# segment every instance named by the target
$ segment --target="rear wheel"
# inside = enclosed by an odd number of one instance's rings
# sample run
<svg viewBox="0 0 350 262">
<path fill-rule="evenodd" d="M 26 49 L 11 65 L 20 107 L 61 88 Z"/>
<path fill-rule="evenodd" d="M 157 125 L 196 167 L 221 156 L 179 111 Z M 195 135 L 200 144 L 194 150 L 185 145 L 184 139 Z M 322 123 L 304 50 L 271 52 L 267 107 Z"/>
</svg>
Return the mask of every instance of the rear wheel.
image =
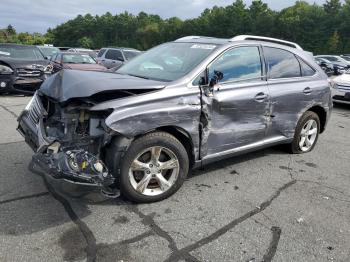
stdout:
<svg viewBox="0 0 350 262">
<path fill-rule="evenodd" d="M 298 154 L 305 153 L 309 152 L 313 150 L 317 142 L 320 131 L 320 121 L 318 116 L 315 112 L 307 111 L 301 118 L 296 128 L 294 139 L 291 145 L 291 149 L 292 153 Z"/>
<path fill-rule="evenodd" d="M 146 135 L 134 141 L 129 148 L 122 160 L 122 165 L 120 177 L 120 187 L 121 193 L 129 199 L 136 202 L 153 202 L 163 200 L 176 192 L 182 185 L 187 175 L 189 167 L 189 161 L 186 149 L 174 136 L 164 132 L 154 132 Z"/>
</svg>

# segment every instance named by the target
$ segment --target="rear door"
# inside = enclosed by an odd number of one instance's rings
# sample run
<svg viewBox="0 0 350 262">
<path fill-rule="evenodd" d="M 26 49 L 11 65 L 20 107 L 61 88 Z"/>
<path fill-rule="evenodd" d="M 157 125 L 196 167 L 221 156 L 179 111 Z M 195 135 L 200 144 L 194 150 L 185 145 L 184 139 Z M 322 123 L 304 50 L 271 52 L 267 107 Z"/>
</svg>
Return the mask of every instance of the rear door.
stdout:
<svg viewBox="0 0 350 262">
<path fill-rule="evenodd" d="M 264 75 L 264 66 L 262 62 L 260 47 L 251 45 L 235 47 L 227 51 L 209 66 L 209 79 L 213 78 L 215 73 L 222 74 L 222 78 L 214 88 L 211 109 L 211 125 L 209 129 L 209 134 L 207 146 L 207 152 L 202 152 L 202 155 L 206 153 L 210 155 L 220 154 L 233 149 L 243 148 L 258 142 L 262 145 L 265 137 L 266 127 L 266 114 L 268 113 L 269 99 L 268 89 L 266 79 Z"/>
<path fill-rule="evenodd" d="M 265 47 L 263 49 L 268 71 L 268 85 L 271 98 L 271 109 L 269 123 L 267 133 L 267 138 L 274 138 L 278 137 L 285 138 L 293 138 L 297 123 L 300 117 L 317 99 L 320 85 L 322 85 L 317 77 L 315 77 L 316 71 L 309 65 L 299 57 L 292 53 L 286 50 L 273 47 Z"/>
</svg>

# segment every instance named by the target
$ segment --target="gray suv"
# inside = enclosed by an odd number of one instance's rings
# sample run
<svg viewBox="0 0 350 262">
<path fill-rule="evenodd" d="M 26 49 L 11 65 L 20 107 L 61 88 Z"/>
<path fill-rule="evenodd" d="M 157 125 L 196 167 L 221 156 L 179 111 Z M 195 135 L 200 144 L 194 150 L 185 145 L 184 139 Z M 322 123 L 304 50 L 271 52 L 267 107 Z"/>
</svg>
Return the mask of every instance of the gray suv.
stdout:
<svg viewBox="0 0 350 262">
<path fill-rule="evenodd" d="M 325 74 L 309 53 L 304 51 L 296 44 L 276 39 L 242 36 L 231 39 L 221 39 L 193 36 L 160 45 L 137 57 L 114 73 L 91 72 L 64 70 L 47 79 L 20 116 L 18 130 L 35 152 L 31 166 L 31 170 L 73 183 L 91 185 L 101 188 L 103 193 L 112 197 L 120 193 L 131 200 L 138 202 L 152 202 L 167 198 L 179 189 L 191 169 L 240 154 L 283 143 L 293 154 L 309 153 L 315 146 L 320 133 L 324 132 L 332 107 L 330 85 Z"/>
<path fill-rule="evenodd" d="M 142 53 L 141 51 L 135 49 L 129 48 L 102 48 L 97 55 L 97 61 L 104 66 L 109 69 L 113 68 L 117 68 L 116 69 L 120 67 L 125 63 L 130 60 Z"/>
</svg>

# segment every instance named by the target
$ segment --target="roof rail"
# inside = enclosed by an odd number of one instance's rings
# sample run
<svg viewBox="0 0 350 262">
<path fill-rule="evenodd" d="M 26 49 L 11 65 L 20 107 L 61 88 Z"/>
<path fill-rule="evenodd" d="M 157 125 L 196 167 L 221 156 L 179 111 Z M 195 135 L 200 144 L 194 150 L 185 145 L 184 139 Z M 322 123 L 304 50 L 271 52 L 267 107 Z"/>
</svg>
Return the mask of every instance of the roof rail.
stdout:
<svg viewBox="0 0 350 262">
<path fill-rule="evenodd" d="M 186 40 L 201 39 L 201 38 L 208 39 L 218 39 L 214 37 L 202 36 L 186 36 L 181 38 L 180 38 L 176 40 L 175 41 L 175 42 L 180 41 Z"/>
<path fill-rule="evenodd" d="M 200 36 L 186 36 L 175 40 L 175 42 L 178 41 L 187 40 L 196 39 L 203 38 Z"/>
<path fill-rule="evenodd" d="M 279 44 L 287 46 L 301 50 L 303 50 L 303 48 L 299 45 L 293 42 L 291 42 L 279 39 L 266 37 L 249 35 L 240 35 L 230 39 L 230 41 L 238 41 L 247 40 L 264 41 Z"/>
</svg>

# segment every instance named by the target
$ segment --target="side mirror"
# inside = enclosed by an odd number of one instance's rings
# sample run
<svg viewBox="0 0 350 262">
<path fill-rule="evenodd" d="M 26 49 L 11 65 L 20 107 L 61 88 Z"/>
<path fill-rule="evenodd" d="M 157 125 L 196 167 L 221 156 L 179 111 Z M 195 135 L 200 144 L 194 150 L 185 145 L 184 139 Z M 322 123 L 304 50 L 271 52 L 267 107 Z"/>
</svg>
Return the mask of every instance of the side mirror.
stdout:
<svg viewBox="0 0 350 262">
<path fill-rule="evenodd" d="M 217 84 L 224 78 L 224 74 L 222 72 L 214 70 L 214 75 L 210 80 L 209 85 L 210 87 L 214 87 Z"/>
</svg>

